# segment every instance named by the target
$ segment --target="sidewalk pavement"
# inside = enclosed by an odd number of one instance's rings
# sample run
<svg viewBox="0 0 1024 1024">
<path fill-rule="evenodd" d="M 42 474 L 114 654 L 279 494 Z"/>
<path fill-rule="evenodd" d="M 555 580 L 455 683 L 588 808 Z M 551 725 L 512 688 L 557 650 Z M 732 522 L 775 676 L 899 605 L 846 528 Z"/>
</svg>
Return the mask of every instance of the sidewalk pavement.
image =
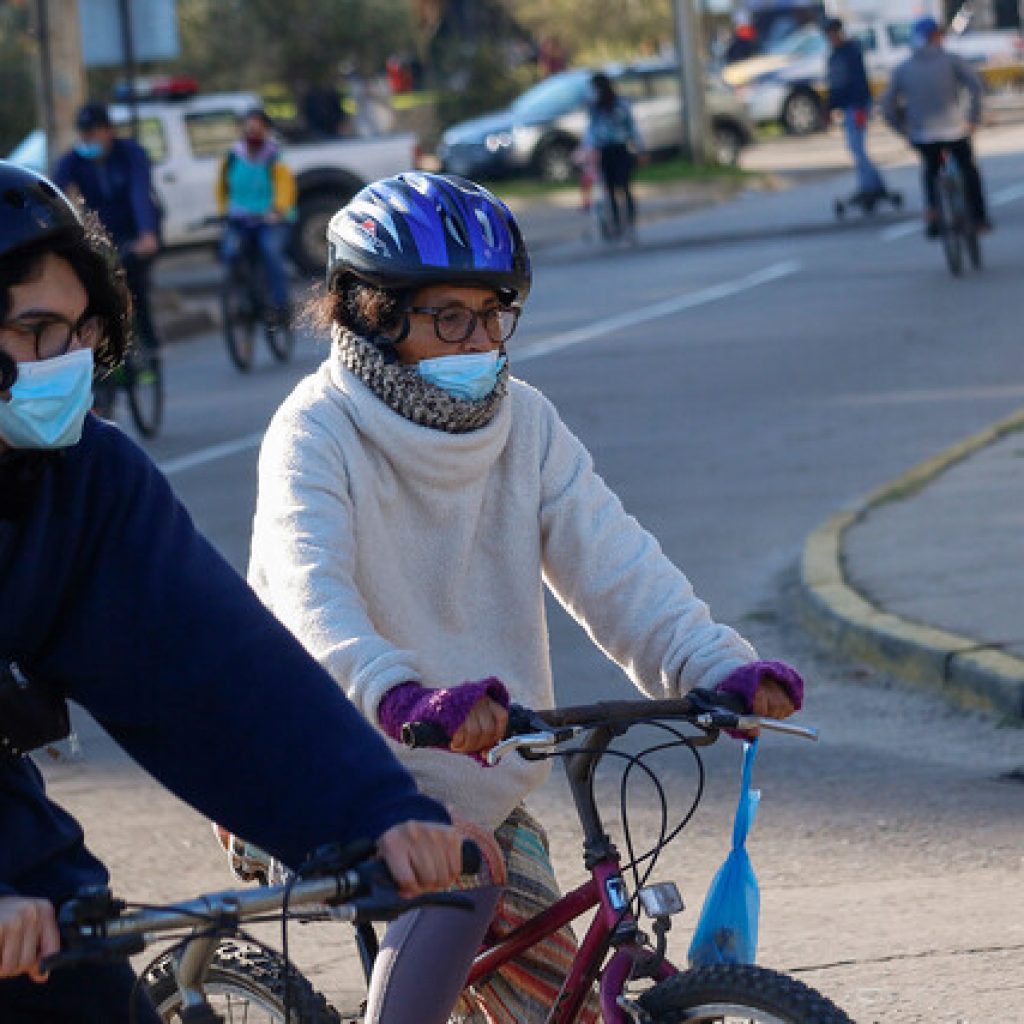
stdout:
<svg viewBox="0 0 1024 1024">
<path fill-rule="evenodd" d="M 994 711 L 1015 722 L 1024 718 L 1024 445 L 1024 410 L 920 465 L 852 507 L 840 511 L 807 539 L 801 562 L 800 612 L 805 625 L 847 656 L 875 665 L 900 680 L 937 689 L 958 703 Z M 837 229 L 826 211 L 834 183 L 767 196 L 749 190 L 738 196 L 734 183 L 723 187 L 685 186 L 662 188 L 639 197 L 641 249 L 689 246 L 781 233 L 787 235 Z M 537 263 L 570 263 L 622 254 L 621 245 L 607 245 L 590 236 L 575 193 L 562 193 L 555 203 L 524 204 L 516 211 Z M 193 319 L 204 314 L 194 301 L 175 313 L 186 332 L 197 330 Z M 184 267 L 183 279 L 196 278 L 195 267 Z M 207 318 L 215 307 L 215 297 L 207 294 Z M 755 203 L 759 216 L 750 218 Z"/>
<path fill-rule="evenodd" d="M 1024 488 L 1024 409 L 910 470 L 854 506 L 838 512 L 807 539 L 800 568 L 803 623 L 847 656 L 875 665 L 900 680 L 936 689 L 960 705 L 990 710 L 1019 725 L 1024 716 Z"/>
</svg>

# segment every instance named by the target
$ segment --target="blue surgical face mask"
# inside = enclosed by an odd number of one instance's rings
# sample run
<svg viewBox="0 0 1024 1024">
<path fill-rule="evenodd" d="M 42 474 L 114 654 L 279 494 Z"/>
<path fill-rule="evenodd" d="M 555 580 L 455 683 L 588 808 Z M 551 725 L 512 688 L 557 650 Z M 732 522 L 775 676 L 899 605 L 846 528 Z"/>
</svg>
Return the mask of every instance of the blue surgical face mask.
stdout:
<svg viewBox="0 0 1024 1024">
<path fill-rule="evenodd" d="M 93 354 L 91 349 L 82 349 L 55 358 L 18 364 L 18 379 L 11 389 L 9 401 L 0 400 L 0 437 L 9 447 L 23 449 L 56 449 L 74 445 L 80 439 L 85 418 L 92 403 Z"/>
<path fill-rule="evenodd" d="M 103 148 L 101 143 L 97 142 L 80 142 L 75 145 L 75 149 L 78 154 L 84 158 L 89 159 L 97 159 L 103 154 Z"/>
<path fill-rule="evenodd" d="M 456 398 L 472 401 L 479 401 L 493 392 L 497 384 L 498 376 L 507 359 L 497 351 L 446 356 L 422 360 L 416 365 L 420 375 Z"/>
</svg>

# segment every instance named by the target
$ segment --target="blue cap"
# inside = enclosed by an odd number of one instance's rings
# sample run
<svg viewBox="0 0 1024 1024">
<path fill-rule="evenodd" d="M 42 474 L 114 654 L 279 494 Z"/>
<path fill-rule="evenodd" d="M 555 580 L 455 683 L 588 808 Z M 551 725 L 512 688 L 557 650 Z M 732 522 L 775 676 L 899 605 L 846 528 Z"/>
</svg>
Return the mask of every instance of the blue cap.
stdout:
<svg viewBox="0 0 1024 1024">
<path fill-rule="evenodd" d="M 935 18 L 928 16 L 919 18 L 913 22 L 911 29 L 911 34 L 913 39 L 918 40 L 922 43 L 929 41 L 936 33 L 940 32 L 940 27 Z"/>
</svg>

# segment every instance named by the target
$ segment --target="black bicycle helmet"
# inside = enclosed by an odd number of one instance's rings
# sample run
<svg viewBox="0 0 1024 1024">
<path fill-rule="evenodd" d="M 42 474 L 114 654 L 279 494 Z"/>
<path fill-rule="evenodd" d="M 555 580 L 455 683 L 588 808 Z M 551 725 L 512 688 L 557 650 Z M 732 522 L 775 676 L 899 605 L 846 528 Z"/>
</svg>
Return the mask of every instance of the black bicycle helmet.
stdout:
<svg viewBox="0 0 1024 1024">
<path fill-rule="evenodd" d="M 0 159 L 0 257 L 29 244 L 74 230 L 81 231 L 82 225 L 78 215 L 68 199 L 50 181 L 34 172 Z"/>
<path fill-rule="evenodd" d="M 369 184 L 332 217 L 328 229 L 327 285 L 332 290 L 346 274 L 384 289 L 417 288 L 437 283 L 483 286 L 497 290 L 505 302 L 523 303 L 531 287 L 531 266 L 526 246 L 514 216 L 505 204 L 486 189 L 462 177 L 422 172 L 407 172 Z"/>
</svg>

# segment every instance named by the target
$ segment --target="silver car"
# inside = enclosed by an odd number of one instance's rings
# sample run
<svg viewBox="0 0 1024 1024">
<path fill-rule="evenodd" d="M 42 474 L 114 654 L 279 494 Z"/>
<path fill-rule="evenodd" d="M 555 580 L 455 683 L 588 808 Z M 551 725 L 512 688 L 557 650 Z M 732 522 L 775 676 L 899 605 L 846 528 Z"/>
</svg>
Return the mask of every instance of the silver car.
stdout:
<svg viewBox="0 0 1024 1024">
<path fill-rule="evenodd" d="M 532 173 L 551 181 L 567 181 L 576 173 L 573 156 L 587 129 L 590 79 L 598 69 L 609 75 L 617 92 L 629 101 L 646 150 L 655 156 L 678 150 L 683 137 L 678 68 L 672 61 L 654 60 L 634 63 L 571 69 L 548 77 L 522 94 L 509 108 L 454 125 L 444 133 L 437 154 L 445 171 L 472 177 L 497 177 L 517 173 Z M 742 149 L 753 141 L 754 130 L 742 103 L 723 81 L 709 75 L 706 102 L 712 127 L 715 157 L 720 164 L 736 164 Z"/>
</svg>

